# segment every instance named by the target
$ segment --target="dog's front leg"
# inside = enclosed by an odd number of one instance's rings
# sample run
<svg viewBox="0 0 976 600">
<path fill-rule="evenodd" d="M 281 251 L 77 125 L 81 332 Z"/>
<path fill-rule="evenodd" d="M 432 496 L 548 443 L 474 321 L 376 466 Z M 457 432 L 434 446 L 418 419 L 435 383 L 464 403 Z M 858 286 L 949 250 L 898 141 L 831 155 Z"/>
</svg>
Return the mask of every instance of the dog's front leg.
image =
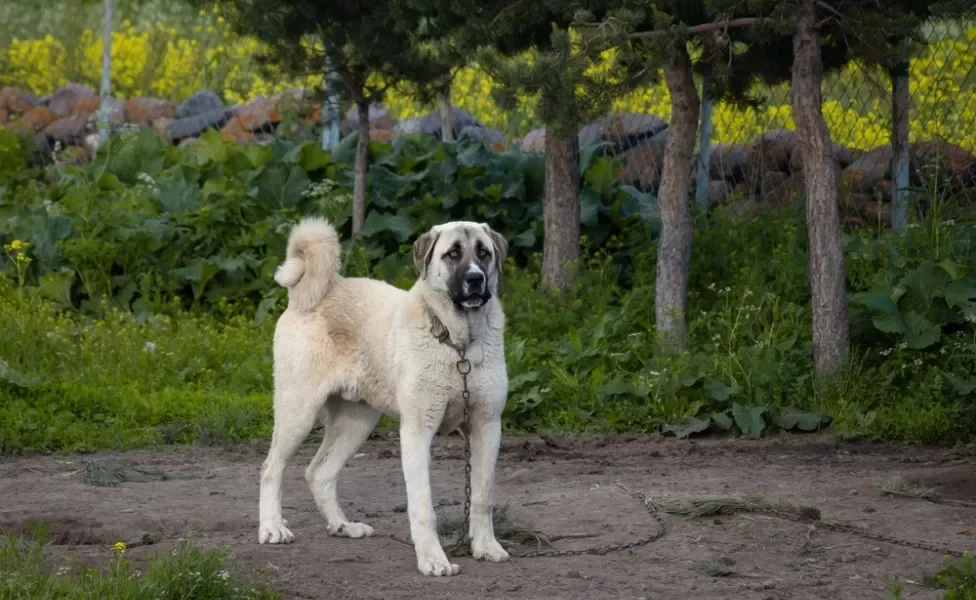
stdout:
<svg viewBox="0 0 976 600">
<path fill-rule="evenodd" d="M 493 529 L 493 488 L 495 468 L 500 444 L 501 432 L 501 423 L 500 414 L 492 408 L 479 406 L 471 411 L 470 431 L 472 471 L 471 475 L 472 487 L 471 509 L 469 529 L 471 540 L 472 555 L 476 559 L 497 562 L 506 561 L 510 555 L 496 540 Z"/>
<path fill-rule="evenodd" d="M 430 411 L 419 411 L 415 414 L 406 413 L 401 416 L 400 435 L 402 464 L 406 486 L 411 537 L 415 548 L 418 568 L 423 575 L 450 576 L 460 572 L 460 566 L 450 563 L 440 543 L 436 530 L 436 519 L 432 499 L 429 474 L 431 442 L 440 418 L 434 419 Z"/>
</svg>

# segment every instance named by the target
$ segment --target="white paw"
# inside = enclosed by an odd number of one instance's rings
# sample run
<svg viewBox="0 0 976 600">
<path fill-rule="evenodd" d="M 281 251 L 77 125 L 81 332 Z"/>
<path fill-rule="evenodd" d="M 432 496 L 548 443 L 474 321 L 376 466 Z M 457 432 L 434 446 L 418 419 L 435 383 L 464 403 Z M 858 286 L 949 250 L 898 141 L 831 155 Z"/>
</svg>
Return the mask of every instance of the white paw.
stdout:
<svg viewBox="0 0 976 600">
<path fill-rule="evenodd" d="M 327 528 L 330 534 L 338 537 L 357 538 L 370 537 L 374 535 L 374 529 L 370 526 L 364 523 L 358 522 L 346 522 L 334 527 L 330 524 Z"/>
<path fill-rule="evenodd" d="M 423 575 L 434 576 L 450 576 L 457 575 L 460 571 L 460 566 L 449 562 L 442 550 L 438 553 L 425 553 L 417 552 L 418 569 Z"/>
<path fill-rule="evenodd" d="M 486 542 L 472 542 L 472 555 L 477 560 L 486 560 L 492 562 L 502 562 L 508 560 L 510 555 L 496 540 L 492 539 Z"/>
<path fill-rule="evenodd" d="M 259 544 L 287 544 L 292 542 L 295 538 L 294 534 L 285 526 L 287 522 L 283 521 L 279 524 L 262 524 L 259 528 Z"/>
</svg>

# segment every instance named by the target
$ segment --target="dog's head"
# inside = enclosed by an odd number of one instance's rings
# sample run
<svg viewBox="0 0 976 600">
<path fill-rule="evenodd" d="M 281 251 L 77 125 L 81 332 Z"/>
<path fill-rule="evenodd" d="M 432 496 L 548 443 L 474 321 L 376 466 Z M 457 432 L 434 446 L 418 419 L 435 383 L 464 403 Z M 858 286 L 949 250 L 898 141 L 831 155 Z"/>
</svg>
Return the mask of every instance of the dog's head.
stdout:
<svg viewBox="0 0 976 600">
<path fill-rule="evenodd" d="M 414 261 L 420 272 L 420 276 L 433 290 L 447 294 L 456 307 L 463 310 L 477 310 L 486 304 L 497 291 L 498 278 L 507 255 L 508 245 L 504 237 L 485 224 L 463 221 L 457 221 L 436 226 L 416 240 L 413 246 Z"/>
</svg>

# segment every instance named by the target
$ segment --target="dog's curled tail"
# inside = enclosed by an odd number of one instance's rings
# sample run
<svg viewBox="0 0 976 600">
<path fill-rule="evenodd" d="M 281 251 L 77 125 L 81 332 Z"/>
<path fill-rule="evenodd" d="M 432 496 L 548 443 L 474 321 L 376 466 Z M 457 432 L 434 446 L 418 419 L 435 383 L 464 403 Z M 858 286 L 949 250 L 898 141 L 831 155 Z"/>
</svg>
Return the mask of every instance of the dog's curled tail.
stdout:
<svg viewBox="0 0 976 600">
<path fill-rule="evenodd" d="M 300 311 L 311 310 L 325 297 L 334 281 L 339 275 L 341 250 L 338 235 L 335 229 L 326 219 L 319 217 L 308 217 L 301 220 L 299 224 L 293 228 L 289 236 L 286 259 L 277 269 L 274 278 L 277 283 L 289 290 L 289 306 Z"/>
</svg>

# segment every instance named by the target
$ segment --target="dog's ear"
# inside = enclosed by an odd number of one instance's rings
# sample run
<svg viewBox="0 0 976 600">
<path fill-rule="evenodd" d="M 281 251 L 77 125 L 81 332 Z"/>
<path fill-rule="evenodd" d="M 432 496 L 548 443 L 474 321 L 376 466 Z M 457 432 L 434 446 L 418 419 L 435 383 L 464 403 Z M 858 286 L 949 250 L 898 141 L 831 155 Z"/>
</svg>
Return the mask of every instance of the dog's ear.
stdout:
<svg viewBox="0 0 976 600">
<path fill-rule="evenodd" d="M 413 245 L 413 256 L 415 265 L 419 271 L 421 279 L 425 279 L 432 257 L 433 251 L 440 234 L 431 230 L 425 233 L 416 240 Z"/>
<path fill-rule="evenodd" d="M 481 224 L 491 238 L 494 249 L 496 271 L 501 275 L 503 266 L 508 256 L 508 243 L 506 238 L 502 235 L 494 230 L 486 224 Z"/>
</svg>

